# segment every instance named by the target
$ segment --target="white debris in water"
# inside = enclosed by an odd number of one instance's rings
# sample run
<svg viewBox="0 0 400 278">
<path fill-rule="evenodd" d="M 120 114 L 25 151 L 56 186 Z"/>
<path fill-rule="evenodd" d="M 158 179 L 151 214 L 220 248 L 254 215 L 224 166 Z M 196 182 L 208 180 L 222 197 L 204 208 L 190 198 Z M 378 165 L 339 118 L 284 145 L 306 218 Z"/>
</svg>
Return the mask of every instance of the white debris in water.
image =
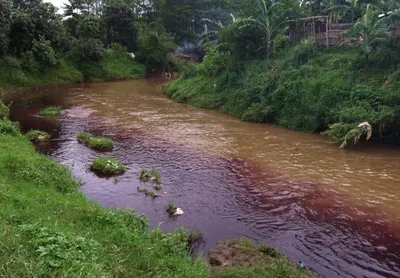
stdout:
<svg viewBox="0 0 400 278">
<path fill-rule="evenodd" d="M 176 215 L 180 215 L 184 214 L 183 210 L 181 208 L 177 208 L 175 213 L 173 214 Z"/>
</svg>

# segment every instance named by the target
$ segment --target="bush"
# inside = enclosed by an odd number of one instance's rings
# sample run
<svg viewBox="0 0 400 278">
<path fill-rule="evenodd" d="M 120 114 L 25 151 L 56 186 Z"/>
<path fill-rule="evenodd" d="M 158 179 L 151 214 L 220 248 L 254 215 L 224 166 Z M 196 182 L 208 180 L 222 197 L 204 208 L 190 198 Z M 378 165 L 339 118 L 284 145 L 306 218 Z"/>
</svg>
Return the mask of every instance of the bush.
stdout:
<svg viewBox="0 0 400 278">
<path fill-rule="evenodd" d="M 49 40 L 45 40 L 43 36 L 39 36 L 39 40 L 33 39 L 33 44 L 32 51 L 38 61 L 42 63 L 43 65 L 52 66 L 56 65 L 57 63 L 56 53 L 55 52 L 51 45 L 51 43 Z"/>
<path fill-rule="evenodd" d="M 125 167 L 117 160 L 113 158 L 109 157 L 100 157 L 95 159 L 95 160 L 89 167 L 92 171 L 103 174 L 121 174 L 125 172 Z"/>
<path fill-rule="evenodd" d="M 0 120 L 8 120 L 9 118 L 10 110 L 9 112 L 9 107 L 7 106 L 0 100 Z"/>
<path fill-rule="evenodd" d="M 111 139 L 104 137 L 93 137 L 89 134 L 84 132 L 82 132 L 77 135 L 77 140 L 81 143 L 85 144 L 88 147 L 92 149 L 99 150 L 111 150 L 113 147 L 113 142 Z"/>
<path fill-rule="evenodd" d="M 77 49 L 75 50 L 79 53 L 77 53 L 77 58 L 83 60 L 82 62 L 86 61 L 87 62 L 99 62 L 102 58 L 104 55 L 105 50 L 101 41 L 102 40 L 90 38 L 88 39 L 82 39 L 78 41 Z"/>
<path fill-rule="evenodd" d="M 56 116 L 60 115 L 61 111 L 61 106 L 50 106 L 45 108 L 40 111 L 39 110 L 39 115 L 42 116 Z"/>
<path fill-rule="evenodd" d="M 290 44 L 290 40 L 289 36 L 281 34 L 279 34 L 274 38 L 273 43 L 274 53 L 277 54 L 281 52 L 284 49 Z"/>
<path fill-rule="evenodd" d="M 19 124 L 17 123 L 12 122 L 8 120 L 4 120 L 0 121 L 0 134 L 5 135 L 3 134 L 7 134 L 13 136 L 18 136 L 20 135 L 20 131 Z"/>
<path fill-rule="evenodd" d="M 145 65 L 147 69 L 152 70 L 164 71 L 165 70 L 170 71 L 171 66 L 169 65 L 167 57 L 168 53 L 174 51 L 176 47 L 176 45 L 173 40 L 173 37 L 169 34 L 162 28 L 158 26 L 143 26 L 141 31 L 139 34 L 137 55 L 137 60 Z"/>
</svg>

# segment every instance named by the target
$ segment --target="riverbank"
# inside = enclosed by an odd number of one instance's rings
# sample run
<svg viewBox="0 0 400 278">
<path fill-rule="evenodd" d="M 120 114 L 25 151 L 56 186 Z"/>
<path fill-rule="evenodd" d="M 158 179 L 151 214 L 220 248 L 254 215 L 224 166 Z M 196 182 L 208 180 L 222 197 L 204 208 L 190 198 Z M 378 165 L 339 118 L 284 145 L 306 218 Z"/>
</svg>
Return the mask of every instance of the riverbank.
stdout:
<svg viewBox="0 0 400 278">
<path fill-rule="evenodd" d="M 18 89 L 43 87 L 52 85 L 67 84 L 86 82 L 94 82 L 115 80 L 141 78 L 145 76 L 146 70 L 144 66 L 134 61 L 126 53 L 121 51 L 121 49 L 109 48 L 99 62 L 91 62 L 79 63 L 68 57 L 59 58 L 56 65 L 52 66 L 44 66 L 32 59 L 28 61 L 23 57 L 18 58 L 13 56 L 7 56 L 0 59 L 0 92 L 4 92 Z"/>
<path fill-rule="evenodd" d="M 289 129 L 313 132 L 323 132 L 337 142 L 363 136 L 357 126 L 364 121 L 372 124 L 373 138 L 390 142 L 398 142 L 398 121 L 400 114 L 400 95 L 397 89 L 400 83 L 400 71 L 391 55 L 383 56 L 377 53 L 366 62 L 357 49 L 349 48 L 319 48 L 308 41 L 282 49 L 274 59 L 242 62 L 234 62 L 234 58 L 227 52 L 222 52 L 215 46 L 209 48 L 202 64 L 192 66 L 178 79 L 171 82 L 163 87 L 164 93 L 173 100 L 202 108 L 215 109 L 232 115 L 245 121 L 269 123 L 275 123 Z"/>
<path fill-rule="evenodd" d="M 73 178 L 68 170 L 51 159 L 36 152 L 32 144 L 20 132 L 18 126 L 7 119 L 8 108 L 1 106 L 2 116 L 0 122 L 0 166 L 0 199 L 2 204 L 0 211 L 1 232 L 0 237 L 2 244 L 0 258 L 3 263 L 0 273 L 7 277 L 23 277 L 31 275 L 57 277 L 61 276 L 112 277 L 118 276 L 135 277 L 207 277 L 211 275 L 217 277 L 238 277 L 244 273 L 250 277 L 257 277 L 279 273 L 296 277 L 308 277 L 308 270 L 301 270 L 274 249 L 263 247 L 259 249 L 250 243 L 238 246 L 236 254 L 249 252 L 258 259 L 244 265 L 217 265 L 218 271 L 213 271 L 214 266 L 210 267 L 203 263 L 201 258 L 194 262 L 189 255 L 188 234 L 182 228 L 173 233 L 164 233 L 157 229 L 150 231 L 146 217 L 127 210 L 105 209 L 86 199 L 79 190 L 79 183 Z M 268 252 L 273 252 L 274 257 Z"/>
</svg>

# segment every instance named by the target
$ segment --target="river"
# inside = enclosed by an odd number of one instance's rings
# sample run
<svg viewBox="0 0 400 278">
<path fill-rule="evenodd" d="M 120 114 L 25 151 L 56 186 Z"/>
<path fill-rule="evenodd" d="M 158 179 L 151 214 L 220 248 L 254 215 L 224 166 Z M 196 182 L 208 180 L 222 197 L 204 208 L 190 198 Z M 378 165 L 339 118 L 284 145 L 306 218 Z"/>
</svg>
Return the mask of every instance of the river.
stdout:
<svg viewBox="0 0 400 278">
<path fill-rule="evenodd" d="M 316 134 L 294 132 L 271 125 L 242 122 L 227 115 L 172 102 L 161 93 L 159 87 L 166 79 L 153 79 L 100 83 L 91 83 L 61 86 L 33 91 L 13 93 L 2 97 L 7 102 L 12 101 L 11 120 L 19 121 L 24 130 L 41 129 L 51 133 L 54 137 L 49 144 L 37 146 L 40 150 L 71 168 L 74 175 L 85 183 L 81 189 L 87 197 L 106 207 L 133 208 L 139 213 L 146 214 L 152 227 L 158 226 L 169 232 L 180 226 L 197 228 L 205 233 L 205 243 L 200 250 L 205 252 L 216 245 L 218 240 L 232 236 L 245 236 L 276 247 L 296 262 L 301 260 L 326 277 L 400 277 L 400 147 L 369 143 L 346 149 L 340 149 L 327 138 Z M 101 178 L 87 171 L 85 165 L 101 154 L 78 143 L 75 136 L 80 130 L 111 137 L 115 141 L 114 151 L 103 153 L 118 158 L 128 169 L 121 177 Z M 162 197 L 153 200 L 136 191 L 138 186 L 145 187 L 137 180 L 140 169 L 153 167 L 160 171 L 162 182 Z M 54 121 L 36 116 L 40 109 L 50 105 L 62 105 L 62 115 Z M 170 218 L 163 208 L 171 199 L 185 212 L 180 217 Z"/>
</svg>

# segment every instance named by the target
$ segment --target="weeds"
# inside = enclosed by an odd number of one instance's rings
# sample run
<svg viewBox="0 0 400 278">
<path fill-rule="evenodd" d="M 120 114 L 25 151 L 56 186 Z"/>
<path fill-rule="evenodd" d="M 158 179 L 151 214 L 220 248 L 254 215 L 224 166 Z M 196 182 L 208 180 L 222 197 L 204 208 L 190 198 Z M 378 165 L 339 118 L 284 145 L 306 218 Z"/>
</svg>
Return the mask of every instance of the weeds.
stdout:
<svg viewBox="0 0 400 278">
<path fill-rule="evenodd" d="M 38 114 L 41 116 L 56 116 L 60 115 L 61 111 L 61 106 L 50 106 L 41 110 Z"/>
<path fill-rule="evenodd" d="M 168 212 L 170 216 L 172 216 L 176 213 L 177 209 L 177 206 L 171 201 L 170 200 L 167 204 L 166 208 L 166 212 Z"/>
<path fill-rule="evenodd" d="M 161 185 L 158 184 L 154 186 L 154 189 L 158 191 L 160 191 L 162 189 Z"/>
<path fill-rule="evenodd" d="M 157 184 L 155 185 L 160 185 L 161 181 L 161 178 L 158 172 L 153 168 L 150 171 L 146 169 L 142 169 L 139 174 L 139 180 L 143 182 L 151 182 Z"/>
<path fill-rule="evenodd" d="M 160 196 L 156 193 L 152 191 L 146 189 L 142 189 L 138 187 L 138 189 L 137 187 L 138 192 L 144 193 L 145 195 L 153 198 L 154 199 Z"/>
<path fill-rule="evenodd" d="M 77 135 L 77 141 L 81 143 L 92 149 L 97 150 L 105 151 L 107 150 L 111 150 L 113 147 L 113 142 L 111 139 L 104 137 L 93 137 L 89 134 L 84 132 L 82 132 Z"/>
<path fill-rule="evenodd" d="M 204 244 L 204 233 L 199 230 L 196 228 L 191 228 L 193 229 L 186 230 L 185 234 L 186 234 L 187 243 L 189 251 L 189 253 L 193 253 L 193 251 L 197 249 L 203 242 Z"/>
<path fill-rule="evenodd" d="M 121 174 L 125 172 L 125 167 L 117 160 L 113 158 L 109 157 L 98 157 L 100 158 L 96 158 L 92 164 L 90 164 L 89 169 L 95 172 L 103 174 L 112 174 L 110 175 L 117 174 Z"/>
</svg>

